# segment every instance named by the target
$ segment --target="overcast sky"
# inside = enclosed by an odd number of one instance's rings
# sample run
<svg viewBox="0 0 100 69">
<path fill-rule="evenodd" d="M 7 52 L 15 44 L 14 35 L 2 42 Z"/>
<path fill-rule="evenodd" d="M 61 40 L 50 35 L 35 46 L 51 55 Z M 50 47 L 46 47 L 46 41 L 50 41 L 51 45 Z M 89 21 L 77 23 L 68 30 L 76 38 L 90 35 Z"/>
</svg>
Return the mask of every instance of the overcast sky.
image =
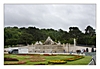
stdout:
<svg viewBox="0 0 100 69">
<path fill-rule="evenodd" d="M 4 23 L 5 27 L 9 26 L 14 27 L 12 26 L 23 27 L 27 27 L 31 26 L 35 27 L 34 26 L 41 29 L 42 28 L 52 28 L 56 30 L 61 29 L 67 31 L 68 31 L 69 27 L 78 27 L 83 32 L 86 27 L 87 26 L 89 25 L 92 26 L 95 30 L 96 26 L 95 28 L 96 22 L 96 5 L 94 4 L 87 4 L 89 5 L 84 4 L 80 5 L 82 4 L 73 4 L 75 5 L 71 4 L 39 4 L 27 5 L 29 4 L 25 5 L 15 5 L 5 4 L 4 7 Z"/>
</svg>

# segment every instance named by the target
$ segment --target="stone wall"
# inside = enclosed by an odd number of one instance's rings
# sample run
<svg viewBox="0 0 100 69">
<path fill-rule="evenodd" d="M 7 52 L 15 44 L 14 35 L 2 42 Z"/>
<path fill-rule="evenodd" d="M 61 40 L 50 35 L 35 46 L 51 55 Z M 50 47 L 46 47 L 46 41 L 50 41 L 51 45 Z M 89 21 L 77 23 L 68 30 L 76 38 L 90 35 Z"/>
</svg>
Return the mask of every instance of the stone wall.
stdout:
<svg viewBox="0 0 100 69">
<path fill-rule="evenodd" d="M 64 49 L 65 50 L 63 46 L 61 45 L 32 45 L 34 46 L 29 46 L 29 54 L 30 52 L 37 53 L 64 53 Z"/>
</svg>

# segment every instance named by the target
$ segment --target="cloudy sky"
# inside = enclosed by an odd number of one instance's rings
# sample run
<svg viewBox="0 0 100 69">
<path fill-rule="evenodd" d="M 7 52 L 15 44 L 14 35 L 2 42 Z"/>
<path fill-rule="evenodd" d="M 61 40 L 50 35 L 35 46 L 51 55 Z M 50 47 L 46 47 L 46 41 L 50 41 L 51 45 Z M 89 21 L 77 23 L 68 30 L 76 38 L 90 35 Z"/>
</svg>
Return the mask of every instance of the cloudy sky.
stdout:
<svg viewBox="0 0 100 69">
<path fill-rule="evenodd" d="M 85 27 L 89 25 L 92 26 L 95 30 L 96 26 L 95 28 L 96 20 L 96 5 L 94 4 L 81 4 L 83 5 L 79 4 L 35 4 L 29 5 L 31 4 L 27 5 L 29 4 L 24 5 L 20 4 L 16 5 L 17 4 L 5 4 L 4 7 L 4 23 L 5 27 L 9 26 L 14 27 L 12 26 L 25 27 L 34 26 L 41 29 L 42 28 L 52 28 L 56 30 L 61 29 L 66 30 L 64 31 L 68 31 L 69 27 L 77 27 L 82 31 L 84 31 Z"/>
</svg>

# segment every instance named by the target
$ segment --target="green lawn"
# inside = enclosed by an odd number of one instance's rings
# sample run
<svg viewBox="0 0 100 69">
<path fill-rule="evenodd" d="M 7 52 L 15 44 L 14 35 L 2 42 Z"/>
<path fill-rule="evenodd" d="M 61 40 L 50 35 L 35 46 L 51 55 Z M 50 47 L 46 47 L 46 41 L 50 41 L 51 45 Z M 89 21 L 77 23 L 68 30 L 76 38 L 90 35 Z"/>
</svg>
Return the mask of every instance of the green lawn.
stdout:
<svg viewBox="0 0 100 69">
<path fill-rule="evenodd" d="M 54 56 L 45 56 L 41 55 L 39 56 L 35 55 L 31 56 L 27 55 L 26 56 L 20 55 L 6 54 L 4 54 L 4 57 L 16 58 L 20 61 L 25 61 L 26 63 L 22 65 L 32 65 L 40 63 L 43 63 L 48 64 L 48 61 L 53 60 L 57 60 L 69 58 L 73 58 L 74 56 L 69 55 L 71 56 L 64 56 L 60 55 Z M 78 60 L 72 61 L 67 61 L 67 63 L 63 64 L 54 64 L 57 65 L 87 65 L 90 61 L 92 57 L 90 56 L 86 56 L 83 58 Z M 4 61 L 4 64 L 11 63 L 15 63 L 19 61 Z M 32 62 L 29 60 L 34 60 L 35 59 L 37 60 L 42 59 L 46 59 L 44 61 L 40 61 L 36 62 L 34 62 L 36 61 Z"/>
<path fill-rule="evenodd" d="M 85 56 L 85 58 L 74 61 L 66 63 L 68 64 L 66 65 L 86 65 L 90 62 L 92 57 L 90 56 Z"/>
</svg>

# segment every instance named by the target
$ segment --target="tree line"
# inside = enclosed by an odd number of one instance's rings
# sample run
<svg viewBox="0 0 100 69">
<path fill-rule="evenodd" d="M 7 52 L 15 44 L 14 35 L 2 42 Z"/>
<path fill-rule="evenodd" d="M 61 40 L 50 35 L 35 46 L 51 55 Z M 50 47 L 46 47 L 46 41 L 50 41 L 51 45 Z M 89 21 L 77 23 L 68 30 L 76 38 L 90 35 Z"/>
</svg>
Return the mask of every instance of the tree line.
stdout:
<svg viewBox="0 0 100 69">
<path fill-rule="evenodd" d="M 21 27 L 22 28 L 14 27 L 5 27 L 4 30 L 4 47 L 10 47 L 15 46 L 19 44 L 24 45 L 30 44 L 34 43 L 33 44 L 37 41 L 39 41 L 44 42 L 47 38 L 49 36 L 51 37 L 53 41 L 57 42 L 60 41 L 62 43 L 69 43 L 73 44 L 73 39 L 76 38 L 77 44 L 84 45 L 88 45 L 92 46 L 92 45 L 96 46 L 96 35 L 95 28 L 94 30 L 91 26 L 87 26 L 85 30 L 85 33 L 84 33 L 81 31 L 80 31 L 78 27 L 69 27 L 69 32 L 65 31 L 61 29 L 57 30 L 51 29 L 53 28 L 49 29 L 41 29 L 34 27 L 27 27 L 29 28 Z"/>
</svg>

